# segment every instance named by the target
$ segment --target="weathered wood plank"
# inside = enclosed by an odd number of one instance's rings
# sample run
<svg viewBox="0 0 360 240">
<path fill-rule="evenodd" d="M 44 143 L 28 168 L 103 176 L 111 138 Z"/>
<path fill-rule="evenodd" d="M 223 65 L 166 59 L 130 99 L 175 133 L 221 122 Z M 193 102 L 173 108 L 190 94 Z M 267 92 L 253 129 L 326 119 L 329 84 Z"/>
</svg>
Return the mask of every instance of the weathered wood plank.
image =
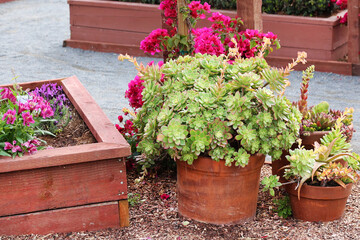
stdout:
<svg viewBox="0 0 360 240">
<path fill-rule="evenodd" d="M 119 203 L 119 211 L 120 223 L 120 227 L 125 227 L 129 226 L 129 207 L 128 200 L 120 200 Z"/>
<path fill-rule="evenodd" d="M 124 4 L 123 2 L 107 1 L 111 3 L 115 3 L 119 6 L 124 6 L 122 7 L 111 7 L 112 5 L 100 8 L 90 1 L 86 1 L 90 4 L 79 6 L 70 4 L 71 18 L 70 25 L 75 26 L 93 27 L 112 30 L 118 30 L 148 34 L 153 30 L 161 27 L 161 10 L 158 9 L 158 5 L 145 4 L 150 7 L 143 8 L 144 4 L 139 4 L 133 3 L 133 5 Z M 141 7 L 137 7 L 137 5 L 141 5 Z"/>
<path fill-rule="evenodd" d="M 0 173 L 32 169 L 56 166 L 62 165 L 66 165 L 78 163 L 95 161 L 116 158 L 125 157 L 131 155 L 130 150 L 127 145 L 123 145 L 111 143 L 96 143 L 92 144 L 88 144 L 61 148 L 44 150 L 40 151 L 33 155 L 26 155 L 22 157 L 15 157 L 14 159 L 9 157 L 0 157 Z"/>
<path fill-rule="evenodd" d="M 127 190 L 126 169 L 124 160 L 113 159 L 106 160 L 61 166 L 6 173 L 0 174 L 0 216 L 4 216 L 53 209 L 117 200 L 123 199 L 127 199 Z"/>
<path fill-rule="evenodd" d="M 121 134 L 117 131 L 114 125 L 107 117 L 100 107 L 89 93 L 81 84 L 79 80 L 75 76 L 64 79 L 62 82 L 64 91 L 76 109 L 79 114 L 85 122 L 98 142 L 104 142 L 121 144 L 130 146 L 128 144 Z"/>
<path fill-rule="evenodd" d="M 144 33 L 138 32 L 133 32 L 121 30 L 114 30 L 110 29 L 96 28 L 81 26 L 70 26 L 71 34 L 71 40 L 78 40 L 83 41 L 103 43 L 103 44 L 108 43 L 116 44 L 121 45 L 130 45 L 137 48 L 141 51 L 140 46 L 141 41 L 145 39 L 153 29 L 148 32 Z"/>
<path fill-rule="evenodd" d="M 356 64 L 360 62 L 359 58 L 360 44 L 360 36 L 359 29 L 360 25 L 359 20 L 359 0 L 348 0 L 348 27 L 349 31 L 348 40 L 348 56 L 349 62 Z"/>
<path fill-rule="evenodd" d="M 118 201 L 113 202 L 76 207 L 32 213 L 27 214 L 3 217 L 0 217 L 0 235 L 20 235 L 33 233 L 36 234 L 43 234 L 64 232 L 83 231 L 91 231 L 109 228 L 117 228 L 120 226 L 119 219 Z"/>
<path fill-rule="evenodd" d="M 262 29 L 262 18 L 261 14 L 262 0 L 237 0 L 237 14 L 244 22 L 244 29 L 257 29 L 261 31 Z"/>
</svg>

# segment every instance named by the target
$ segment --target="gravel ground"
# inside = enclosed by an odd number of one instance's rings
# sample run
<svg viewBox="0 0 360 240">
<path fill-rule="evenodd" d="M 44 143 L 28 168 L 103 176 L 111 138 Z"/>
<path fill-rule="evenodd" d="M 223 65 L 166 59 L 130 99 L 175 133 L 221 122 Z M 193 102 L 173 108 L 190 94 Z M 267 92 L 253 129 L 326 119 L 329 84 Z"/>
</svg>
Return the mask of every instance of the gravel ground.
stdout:
<svg viewBox="0 0 360 240">
<path fill-rule="evenodd" d="M 128 106 L 124 96 L 127 85 L 137 73 L 131 63 L 117 61 L 117 54 L 111 53 L 102 53 L 62 47 L 62 41 L 69 38 L 69 10 L 66 0 L 16 0 L 16 1 L 0 4 L 0 84 L 8 84 L 15 76 L 17 82 L 21 82 L 59 78 L 76 75 L 88 90 L 111 120 L 115 123 L 121 108 Z M 294 220 L 282 220 L 268 209 L 273 207 L 271 201 L 266 194 L 261 193 L 259 197 L 259 206 L 257 215 L 254 221 L 241 225 L 229 227 L 221 227 L 193 222 L 186 226 L 181 223 L 185 220 L 178 217 L 176 213 L 177 208 L 176 203 L 175 180 L 167 177 L 154 179 L 139 186 L 133 185 L 134 176 L 129 176 L 129 192 L 138 192 L 144 201 L 136 207 L 131 207 L 131 226 L 125 229 L 102 231 L 87 233 L 74 233 L 43 236 L 2 237 L 0 239 L 138 239 L 150 237 L 154 239 L 185 239 L 237 239 L 245 238 L 290 239 L 357 239 L 360 224 L 358 200 L 360 196 L 359 190 L 355 188 L 349 200 L 345 216 L 342 220 L 326 224 L 320 223 L 306 223 Z M 316 73 L 310 84 L 309 95 L 309 104 L 312 105 L 324 100 L 328 101 L 332 108 L 342 110 L 346 107 L 355 107 L 354 124 L 356 130 L 360 128 L 360 76 L 346 76 L 329 73 Z M 301 77 L 301 72 L 293 72 L 290 77 L 292 84 L 285 94 L 293 101 L 298 100 Z M 355 152 L 360 153 L 359 130 L 354 133 L 352 142 Z M 165 202 L 160 199 L 158 194 L 163 190 L 171 194 L 170 200 Z M 144 63 L 161 60 L 152 58 L 137 58 Z"/>
</svg>

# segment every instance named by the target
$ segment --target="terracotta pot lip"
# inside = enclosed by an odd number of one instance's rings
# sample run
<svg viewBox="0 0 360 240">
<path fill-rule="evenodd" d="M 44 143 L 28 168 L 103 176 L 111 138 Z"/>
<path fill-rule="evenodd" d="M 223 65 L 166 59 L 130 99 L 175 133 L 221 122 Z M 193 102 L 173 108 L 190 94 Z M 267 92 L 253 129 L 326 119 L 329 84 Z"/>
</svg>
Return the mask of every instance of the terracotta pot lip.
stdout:
<svg viewBox="0 0 360 240">
<path fill-rule="evenodd" d="M 350 183 L 346 184 L 346 189 L 341 186 L 328 186 L 324 187 L 320 186 L 315 186 L 309 185 L 305 183 L 302 187 L 300 192 L 300 200 L 302 199 L 301 198 L 318 199 L 328 200 L 333 199 L 339 199 L 346 198 L 350 195 L 353 184 L 354 183 Z M 297 183 L 293 183 L 291 184 L 285 185 L 285 187 L 287 191 L 290 195 L 293 195 L 298 196 L 298 189 L 295 190 L 295 185 L 296 187 Z"/>
</svg>

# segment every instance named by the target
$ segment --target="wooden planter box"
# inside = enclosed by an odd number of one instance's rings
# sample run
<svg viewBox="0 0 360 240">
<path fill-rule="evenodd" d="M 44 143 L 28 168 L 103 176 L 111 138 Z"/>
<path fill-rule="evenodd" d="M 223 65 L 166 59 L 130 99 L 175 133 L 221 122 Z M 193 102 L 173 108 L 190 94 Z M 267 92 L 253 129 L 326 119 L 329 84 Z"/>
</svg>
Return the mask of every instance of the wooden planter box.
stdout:
<svg viewBox="0 0 360 240">
<path fill-rule="evenodd" d="M 68 0 L 70 11 L 70 27 L 71 35 L 70 39 L 64 41 L 63 46 L 105 52 L 126 53 L 136 56 L 152 56 L 149 54 L 145 54 L 140 48 L 140 42 L 153 30 L 162 27 L 161 11 L 158 9 L 159 5 L 132 3 L 120 2 L 108 0 Z M 339 20 L 336 15 L 328 18 L 317 18 L 281 15 L 263 14 L 263 32 L 271 31 L 278 35 L 282 47 L 278 50 L 276 50 L 267 57 L 268 62 L 273 66 L 282 67 L 286 66 L 292 59 L 297 57 L 297 51 L 306 51 L 308 54 L 308 65 L 302 65 L 295 68 L 298 70 L 303 70 L 309 65 L 315 64 L 317 71 L 331 72 L 352 75 L 352 64 L 338 60 L 343 59 L 347 52 L 347 27 L 340 25 Z M 234 18 L 237 14 L 236 11 L 220 10 L 220 12 Z M 200 22 L 200 27 L 209 26 L 209 23 Z M 155 57 L 163 57 L 159 54 L 155 54 Z M 343 11 L 337 15 L 344 15 Z"/>
<path fill-rule="evenodd" d="M 158 5 L 122 2 L 107 0 L 68 0 L 70 11 L 70 27 L 71 35 L 70 39 L 64 41 L 63 45 L 71 47 L 97 51 L 108 52 L 126 53 L 139 56 L 146 56 L 140 48 L 140 43 L 153 29 L 161 28 L 161 12 Z"/>
<path fill-rule="evenodd" d="M 306 51 L 309 59 L 314 59 L 332 61 L 336 61 L 344 58 L 347 53 L 347 36 L 348 31 L 347 27 L 340 24 L 338 16 L 344 15 L 344 11 L 335 16 L 333 16 L 326 18 L 306 17 L 283 15 L 263 14 L 263 32 L 271 31 L 278 35 L 281 45 L 281 49 L 273 52 L 271 56 L 290 57 L 296 57 L 298 51 Z"/>
<path fill-rule="evenodd" d="M 67 96 L 89 128 L 96 139 L 97 143 L 74 146 L 40 151 L 33 155 L 26 155 L 20 158 L 0 157 L 0 235 L 16 235 L 33 233 L 44 234 L 58 232 L 86 231 L 127 226 L 129 222 L 125 160 L 123 158 L 130 155 L 130 147 L 126 141 L 121 135 L 75 76 L 68 78 L 19 84 L 25 89 L 39 87 L 43 84 L 56 82 L 62 86 Z"/>
</svg>

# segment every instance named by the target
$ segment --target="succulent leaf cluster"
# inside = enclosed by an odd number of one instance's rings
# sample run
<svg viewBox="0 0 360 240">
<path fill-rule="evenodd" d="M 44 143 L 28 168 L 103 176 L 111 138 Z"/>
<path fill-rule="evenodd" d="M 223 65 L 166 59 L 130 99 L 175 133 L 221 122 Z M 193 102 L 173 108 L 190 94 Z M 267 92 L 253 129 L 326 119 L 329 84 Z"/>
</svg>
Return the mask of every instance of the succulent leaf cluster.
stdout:
<svg viewBox="0 0 360 240">
<path fill-rule="evenodd" d="M 250 155 L 257 153 L 267 154 L 279 159 L 283 149 L 289 149 L 295 141 L 300 127 L 301 113 L 286 98 L 279 94 L 286 84 L 286 78 L 280 70 L 270 68 L 264 59 L 259 57 L 247 59 L 238 58 L 230 62 L 226 56 L 214 56 L 197 54 L 193 57 L 185 56 L 168 62 L 161 67 L 153 65 L 142 68 L 140 72 L 144 87 L 142 94 L 144 103 L 137 113 L 134 123 L 139 132 L 140 141 L 137 149 L 149 159 L 153 159 L 165 152 L 170 155 L 172 159 L 186 161 L 190 164 L 200 155 L 206 155 L 212 157 L 215 161 L 225 160 L 226 165 L 232 165 L 243 166 L 247 165 Z"/>
</svg>

